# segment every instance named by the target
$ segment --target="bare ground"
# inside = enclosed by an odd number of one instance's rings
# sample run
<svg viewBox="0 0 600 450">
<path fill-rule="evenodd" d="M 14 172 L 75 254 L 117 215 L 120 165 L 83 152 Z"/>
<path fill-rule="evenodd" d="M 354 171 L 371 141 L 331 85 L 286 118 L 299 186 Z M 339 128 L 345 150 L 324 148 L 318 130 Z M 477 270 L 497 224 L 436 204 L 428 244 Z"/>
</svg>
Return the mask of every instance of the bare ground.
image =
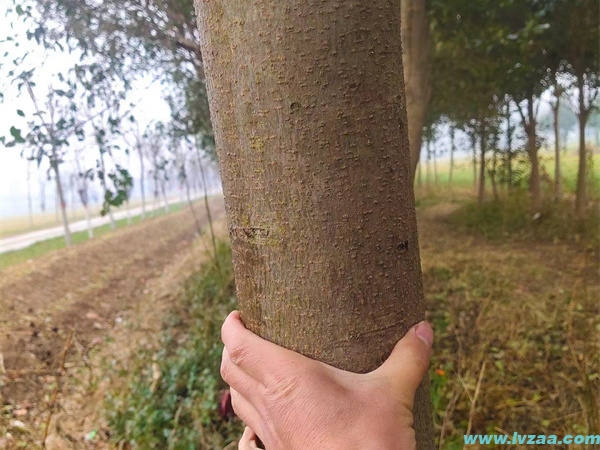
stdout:
<svg viewBox="0 0 600 450">
<path fill-rule="evenodd" d="M 598 254 L 564 245 L 509 240 L 494 242 L 456 230 L 446 219 L 456 205 L 440 204 L 420 212 L 419 219 L 425 290 L 431 322 L 437 327 L 432 371 L 438 436 L 443 440 L 439 448 L 458 448 L 463 432 L 536 433 L 561 434 L 591 432 L 599 428 L 598 403 L 600 372 Z M 120 378 L 108 374 L 127 366 L 127 360 L 134 360 L 138 349 L 150 346 L 170 305 L 178 295 L 180 283 L 201 262 L 208 239 L 195 239 L 193 221 L 188 211 L 126 229 L 100 239 L 0 272 L 0 357 L 4 355 L 4 369 L 0 363 L 0 448 L 41 448 L 48 421 L 47 449 L 91 449 L 110 448 L 109 433 L 101 414 L 105 391 Z M 222 204 L 214 207 L 222 217 Z"/>
<path fill-rule="evenodd" d="M 186 210 L 138 225 L 10 268 L 0 274 L 0 403 L 3 407 L 0 417 L 0 448 L 41 448 L 44 444 L 49 449 L 90 448 L 105 448 L 108 434 L 98 413 L 102 402 L 106 378 L 103 374 L 103 368 L 127 357 L 160 329 L 161 319 L 171 300 L 177 293 L 179 282 L 199 265 L 208 241 L 204 237 L 199 239 L 191 213 Z M 213 218 L 224 217 L 223 200 L 213 200 L 212 205 Z M 203 210 L 196 206 L 201 225 L 207 224 Z"/>
</svg>

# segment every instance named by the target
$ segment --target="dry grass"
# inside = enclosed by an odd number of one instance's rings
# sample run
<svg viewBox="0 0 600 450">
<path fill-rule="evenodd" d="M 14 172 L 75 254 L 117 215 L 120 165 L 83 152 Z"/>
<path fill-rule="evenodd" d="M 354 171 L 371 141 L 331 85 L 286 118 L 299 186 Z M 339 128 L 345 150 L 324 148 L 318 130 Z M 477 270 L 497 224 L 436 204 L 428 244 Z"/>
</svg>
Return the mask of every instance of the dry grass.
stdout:
<svg viewBox="0 0 600 450">
<path fill-rule="evenodd" d="M 440 449 L 463 448 L 463 436 L 468 430 L 472 433 L 569 434 L 600 434 L 599 405 L 600 380 L 599 347 L 600 315 L 597 253 L 575 249 L 564 244 L 549 244 L 513 240 L 491 241 L 456 230 L 445 219 L 449 211 L 448 204 L 426 209 L 419 219 L 425 289 L 431 319 L 437 331 L 432 370 L 434 409 Z"/>
</svg>

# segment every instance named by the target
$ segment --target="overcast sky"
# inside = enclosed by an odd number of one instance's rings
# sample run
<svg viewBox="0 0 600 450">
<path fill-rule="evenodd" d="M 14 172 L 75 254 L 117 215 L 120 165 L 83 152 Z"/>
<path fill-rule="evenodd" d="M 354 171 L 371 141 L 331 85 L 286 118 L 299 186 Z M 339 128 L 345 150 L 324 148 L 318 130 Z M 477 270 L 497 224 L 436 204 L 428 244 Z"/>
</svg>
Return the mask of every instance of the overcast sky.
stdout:
<svg viewBox="0 0 600 450">
<path fill-rule="evenodd" d="M 45 87 L 57 72 L 64 73 L 75 64 L 77 57 L 66 53 L 58 54 L 48 54 L 33 41 L 28 41 L 25 34 L 26 28 L 19 22 L 15 22 L 15 29 L 20 37 L 18 49 L 14 43 L 1 43 L 7 36 L 12 35 L 11 24 L 14 14 L 6 18 L 6 11 L 9 6 L 7 0 L 0 0 L 0 58 L 11 61 L 15 56 L 30 52 L 24 66 L 19 67 L 19 71 L 43 64 L 35 73 L 36 90 L 40 92 L 39 96 L 43 99 Z M 23 147 L 6 148 L 0 143 L 0 219 L 17 214 L 27 214 L 27 181 L 28 161 L 20 156 Z M 34 111 L 33 105 L 26 91 L 19 93 L 16 85 L 12 84 L 7 76 L 8 68 L 0 69 L 0 88 L 5 96 L 4 102 L 0 102 L 0 136 L 10 137 L 10 127 L 15 126 L 23 131 L 24 136 L 27 132 L 27 119 Z M 169 107 L 163 99 L 160 83 L 153 83 L 148 79 L 143 79 L 135 84 L 126 102 L 137 105 L 132 112 L 143 129 L 147 123 L 153 120 L 169 121 L 170 116 Z M 35 198 L 39 193 L 38 175 L 44 177 L 45 167 L 38 173 L 36 163 L 30 163 L 32 178 L 32 193 Z M 53 203 L 54 185 L 49 182 L 45 192 L 49 202 Z M 88 161 L 95 161 L 95 148 L 87 149 Z M 18 116 L 16 110 L 21 109 L 25 114 L 25 118 Z M 34 198 L 34 205 L 39 204 L 39 199 Z M 138 164 L 134 163 L 131 168 L 133 172 Z M 9 57 L 4 57 L 5 51 L 9 51 Z"/>
</svg>

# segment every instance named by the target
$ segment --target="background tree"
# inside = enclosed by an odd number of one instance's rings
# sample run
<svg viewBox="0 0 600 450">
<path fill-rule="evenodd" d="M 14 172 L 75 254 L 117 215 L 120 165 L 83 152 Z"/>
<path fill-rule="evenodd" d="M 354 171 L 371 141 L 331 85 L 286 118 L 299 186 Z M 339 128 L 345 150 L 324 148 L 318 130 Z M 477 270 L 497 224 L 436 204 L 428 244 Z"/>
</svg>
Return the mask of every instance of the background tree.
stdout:
<svg viewBox="0 0 600 450">
<path fill-rule="evenodd" d="M 88 238 L 91 239 L 94 237 L 93 228 L 91 224 L 89 182 L 94 180 L 94 170 L 90 168 L 85 170 L 81 162 L 83 150 L 79 148 L 74 151 L 75 172 L 74 179 L 76 188 L 80 201 L 84 208 L 86 222 L 88 234 Z"/>
<path fill-rule="evenodd" d="M 69 46 L 87 57 L 95 58 L 111 69 L 111 76 L 120 78 L 126 87 L 130 87 L 132 81 L 138 77 L 148 75 L 164 81 L 171 91 L 177 94 L 181 107 L 185 107 L 193 118 L 193 134 L 200 133 L 207 137 L 206 144 L 213 140 L 204 81 L 204 72 L 199 42 L 199 34 L 192 0 L 152 0 L 141 2 L 137 0 L 107 0 L 100 2 L 93 0 L 59 0 L 50 2 L 43 0 L 34 0 L 37 6 L 38 23 L 43 40 L 64 39 Z M 214 147 L 206 145 L 208 151 L 214 151 Z"/>
<path fill-rule="evenodd" d="M 329 1 L 313 4 L 267 0 L 254 1 L 197 1 L 204 59 L 228 213 L 237 289 L 242 316 L 249 329 L 274 342 L 330 364 L 358 372 L 373 370 L 383 361 L 397 341 L 424 313 L 417 232 L 404 96 L 400 34 L 400 2 L 378 0 L 360 3 Z M 415 424 L 419 448 L 433 449 L 433 433 L 427 384 L 422 385 L 415 400 Z M 322 51 L 325 46 L 336 51 Z"/>
<path fill-rule="evenodd" d="M 566 35 L 566 54 L 567 70 L 575 79 L 574 85 L 577 91 L 577 100 L 572 102 L 578 119 L 579 131 L 579 158 L 575 208 L 577 214 L 581 215 L 586 205 L 587 197 L 586 193 L 588 156 L 586 151 L 585 134 L 585 127 L 592 111 L 598 108 L 596 101 L 600 87 L 600 76 L 598 72 L 600 61 L 600 51 L 598 44 L 600 37 L 600 5 L 594 0 L 578 0 L 570 1 L 562 0 L 558 9 L 558 15 L 565 17 L 567 25 L 564 31 Z"/>
<path fill-rule="evenodd" d="M 69 140 L 75 137 L 83 138 L 82 124 L 76 117 L 77 106 L 73 101 L 76 90 L 76 84 L 61 75 L 55 81 L 61 88 L 57 88 L 57 84 L 49 86 L 45 102 L 41 104 L 35 91 L 36 85 L 32 80 L 33 70 L 21 72 L 16 79 L 20 91 L 27 92 L 34 107 L 35 113 L 28 123 L 29 130 L 24 138 L 22 135 L 21 130 L 13 126 L 10 130 L 12 139 L 7 145 L 25 144 L 29 149 L 28 159 L 37 161 L 38 165 L 47 160 L 55 180 L 58 204 L 63 222 L 65 241 L 66 245 L 70 245 L 72 241 L 66 207 L 66 198 L 60 168 L 69 144 Z M 24 116 L 23 111 L 17 110 L 18 115 Z"/>
<path fill-rule="evenodd" d="M 429 21 L 427 13 L 425 0 L 401 0 L 401 30 L 405 87 L 411 156 L 412 173 L 414 178 L 421 151 L 423 127 L 425 126 L 428 106 L 431 95 L 429 57 L 430 50 L 429 27 Z"/>
</svg>

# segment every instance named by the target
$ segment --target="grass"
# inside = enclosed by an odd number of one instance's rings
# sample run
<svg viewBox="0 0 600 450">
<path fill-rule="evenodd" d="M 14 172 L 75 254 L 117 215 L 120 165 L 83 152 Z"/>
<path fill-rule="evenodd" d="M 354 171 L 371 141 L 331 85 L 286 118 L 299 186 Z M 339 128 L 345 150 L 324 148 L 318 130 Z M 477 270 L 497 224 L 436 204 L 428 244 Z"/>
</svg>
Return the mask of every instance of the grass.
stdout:
<svg viewBox="0 0 600 450">
<path fill-rule="evenodd" d="M 66 247 L 64 236 L 61 236 L 36 243 L 26 248 L 14 251 L 7 252 L 0 254 L 0 270 L 5 269 L 10 266 L 40 257 L 46 254 Z M 88 241 L 89 239 L 87 230 L 83 231 L 72 233 L 72 239 L 73 245 L 75 245 Z M 98 238 L 111 232 L 110 223 L 94 228 L 94 238 Z M 148 214 L 146 220 L 166 214 L 162 207 Z M 115 229 L 122 228 L 128 226 L 128 219 L 125 218 L 115 221 Z M 170 204 L 170 212 L 174 212 L 179 210 L 186 205 L 179 203 Z M 132 226 L 141 222 L 141 215 L 131 216 L 131 224 Z"/>
<path fill-rule="evenodd" d="M 445 231 L 434 238 L 430 235 L 423 237 L 422 257 L 427 308 L 436 333 L 431 372 L 432 394 L 439 449 L 463 449 L 463 435 L 467 433 L 520 434 L 600 434 L 599 404 L 600 382 L 600 349 L 597 337 L 600 324 L 598 305 L 598 286 L 593 282 L 597 268 L 595 256 L 571 251 L 569 247 L 510 243 L 477 239 L 446 226 Z"/>
<path fill-rule="evenodd" d="M 528 192 L 523 189 L 517 189 L 504 195 L 497 201 L 488 201 L 480 205 L 473 200 L 464 203 L 449 219 L 452 224 L 461 227 L 469 234 L 483 236 L 490 240 L 501 241 L 507 239 L 518 239 L 522 241 L 545 241 L 555 243 L 568 242 L 584 248 L 597 249 L 600 245 L 600 237 L 598 231 L 600 227 L 600 221 L 596 204 L 584 215 L 580 217 L 576 216 L 571 202 L 567 200 L 556 202 L 550 199 L 551 193 L 546 194 L 546 199 L 538 215 L 532 217 Z"/>
<path fill-rule="evenodd" d="M 219 241 L 217 258 L 204 264 L 198 272 L 187 280 L 183 294 L 164 323 L 157 349 L 143 351 L 138 354 L 134 370 L 124 372 L 125 379 L 120 385 L 124 387 L 107 395 L 106 412 L 113 441 L 121 448 L 186 450 L 223 448 L 239 437 L 244 429 L 238 419 L 224 418 L 220 412 L 220 401 L 222 393 L 226 386 L 220 377 L 219 371 L 222 349 L 220 337 L 220 327 L 226 315 L 235 308 L 233 273 L 229 245 Z"/>
<path fill-rule="evenodd" d="M 579 158 L 576 152 L 571 149 L 561 155 L 561 171 L 564 185 L 563 187 L 565 194 L 575 194 Z M 460 189 L 473 187 L 473 171 L 471 159 L 467 158 L 455 160 L 451 187 Z M 589 176 L 592 181 L 591 189 L 595 192 L 600 192 L 600 175 L 597 168 L 600 167 L 600 154 L 598 149 L 594 149 L 593 162 L 589 171 Z M 554 174 L 554 155 L 552 151 L 541 149 L 539 155 L 542 170 L 552 178 Z M 444 189 L 448 186 L 449 176 L 449 160 L 438 161 L 438 187 Z M 427 185 L 426 168 L 426 162 L 422 160 L 422 183 Z M 434 185 L 433 161 L 430 164 L 430 181 L 429 185 Z M 525 179 L 529 168 L 523 168 Z M 489 180 L 487 180 L 488 188 L 489 191 Z"/>
<path fill-rule="evenodd" d="M 449 198 L 459 205 L 458 215 L 465 213 L 459 206 L 469 204 L 469 199 L 452 192 L 452 196 L 427 199 L 422 206 L 419 226 L 425 295 L 429 319 L 434 325 L 436 336 L 430 373 L 437 444 L 441 450 L 463 449 L 463 435 L 467 433 L 522 434 L 600 434 L 600 343 L 596 338 L 600 329 L 600 317 L 597 300 L 600 290 L 596 282 L 597 252 L 583 251 L 569 239 L 547 243 L 509 227 L 501 240 L 455 224 L 456 215 L 451 218 L 428 215 Z M 187 281 L 184 293 L 165 322 L 158 349 L 141 351 L 134 370 L 126 372 L 127 386 L 108 397 L 107 412 L 114 441 L 121 448 L 200 449 L 225 448 L 241 435 L 241 424 L 235 420 L 224 420 L 218 413 L 219 394 L 225 386 L 218 374 L 221 349 L 219 328 L 225 315 L 236 306 L 228 245 L 219 242 L 219 268 L 210 262 Z M 498 227 L 499 216 L 491 214 L 487 225 Z M 520 215 L 520 203 L 515 199 L 515 214 Z"/>
</svg>

